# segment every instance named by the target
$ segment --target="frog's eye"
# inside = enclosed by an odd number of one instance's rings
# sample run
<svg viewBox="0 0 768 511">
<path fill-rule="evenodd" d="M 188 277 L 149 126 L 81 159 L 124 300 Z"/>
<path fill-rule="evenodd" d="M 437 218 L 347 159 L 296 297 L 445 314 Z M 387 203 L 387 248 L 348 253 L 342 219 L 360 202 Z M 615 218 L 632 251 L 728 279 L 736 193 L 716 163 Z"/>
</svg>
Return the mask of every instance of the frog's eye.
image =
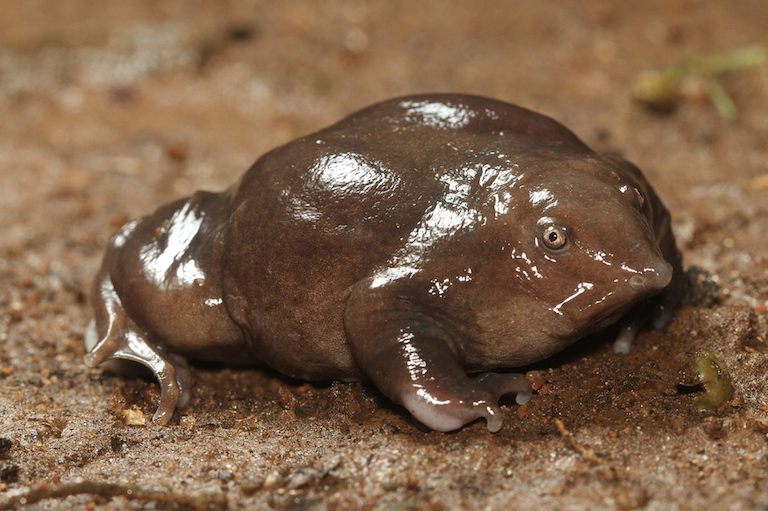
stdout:
<svg viewBox="0 0 768 511">
<path fill-rule="evenodd" d="M 641 190 L 635 187 L 624 185 L 619 188 L 619 189 L 622 194 L 626 196 L 629 200 L 633 202 L 637 210 L 641 210 L 645 202 L 645 198 Z"/>
<path fill-rule="evenodd" d="M 560 251 L 564 249 L 568 246 L 568 237 L 565 228 L 559 226 L 551 225 L 545 228 L 542 233 L 542 242 L 547 249 L 554 251 Z"/>
<path fill-rule="evenodd" d="M 642 193 L 639 189 L 635 188 L 634 189 L 638 206 L 638 209 L 642 209 L 643 205 L 644 205 L 645 199 Z"/>
</svg>

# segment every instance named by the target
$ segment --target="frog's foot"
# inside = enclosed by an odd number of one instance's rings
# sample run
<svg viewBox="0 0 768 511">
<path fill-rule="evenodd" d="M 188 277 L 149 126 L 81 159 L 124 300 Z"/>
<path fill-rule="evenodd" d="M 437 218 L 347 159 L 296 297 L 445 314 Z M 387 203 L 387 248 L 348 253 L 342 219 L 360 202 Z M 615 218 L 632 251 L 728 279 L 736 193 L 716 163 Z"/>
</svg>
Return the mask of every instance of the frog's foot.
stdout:
<svg viewBox="0 0 768 511">
<path fill-rule="evenodd" d="M 95 367 L 102 363 L 112 359 L 123 359 L 138 362 L 149 368 L 157 378 L 161 389 L 160 403 L 152 418 L 154 422 L 162 425 L 167 423 L 171 418 L 176 407 L 184 407 L 191 397 L 190 390 L 193 384 L 193 379 L 185 360 L 181 357 L 161 352 L 156 348 L 150 345 L 142 331 L 130 329 L 122 329 L 117 335 L 109 335 L 101 339 L 92 351 L 85 356 L 85 363 L 91 367 Z"/>
<path fill-rule="evenodd" d="M 92 368 L 112 359 L 123 359 L 141 363 L 150 369 L 158 380 L 161 390 L 160 403 L 153 417 L 155 423 L 166 424 L 171 418 L 176 407 L 186 405 L 191 396 L 190 392 L 193 385 L 193 377 L 185 361 L 182 357 L 162 351 L 149 340 L 146 334 L 125 312 L 112 286 L 111 281 L 107 278 L 102 282 L 94 299 L 96 305 L 97 325 L 101 337 L 90 352 L 85 357 L 85 363 Z"/>
<path fill-rule="evenodd" d="M 525 404 L 532 398 L 532 387 L 523 374 L 504 374 L 489 372 L 473 378 L 467 378 L 457 383 L 463 388 L 447 389 L 436 388 L 432 391 L 425 386 L 405 393 L 400 400 L 417 422 L 431 429 L 441 431 L 453 431 L 480 418 L 485 418 L 489 432 L 496 432 L 501 429 L 503 420 L 499 400 L 505 395 L 516 394 L 515 399 L 518 404 Z"/>
</svg>

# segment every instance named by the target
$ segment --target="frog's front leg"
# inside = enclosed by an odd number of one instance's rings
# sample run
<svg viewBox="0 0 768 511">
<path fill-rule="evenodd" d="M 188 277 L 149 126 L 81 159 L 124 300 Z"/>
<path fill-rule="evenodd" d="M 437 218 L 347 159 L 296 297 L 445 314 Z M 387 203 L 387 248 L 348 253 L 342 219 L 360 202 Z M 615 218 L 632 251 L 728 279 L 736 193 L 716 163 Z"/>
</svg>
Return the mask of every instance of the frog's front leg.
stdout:
<svg viewBox="0 0 768 511">
<path fill-rule="evenodd" d="M 412 305 L 385 290 L 372 288 L 361 283 L 353 292 L 345 312 L 345 325 L 352 352 L 359 366 L 387 397 L 406 408 L 417 421 L 434 430 L 452 431 L 480 418 L 485 418 L 489 431 L 496 432 L 502 427 L 502 418 L 499 401 L 502 396 L 515 393 L 517 404 L 527 403 L 533 393 L 530 385 L 523 374 L 486 373 L 470 378 L 462 367 L 455 340 L 448 327 L 421 311 L 413 310 Z"/>
</svg>

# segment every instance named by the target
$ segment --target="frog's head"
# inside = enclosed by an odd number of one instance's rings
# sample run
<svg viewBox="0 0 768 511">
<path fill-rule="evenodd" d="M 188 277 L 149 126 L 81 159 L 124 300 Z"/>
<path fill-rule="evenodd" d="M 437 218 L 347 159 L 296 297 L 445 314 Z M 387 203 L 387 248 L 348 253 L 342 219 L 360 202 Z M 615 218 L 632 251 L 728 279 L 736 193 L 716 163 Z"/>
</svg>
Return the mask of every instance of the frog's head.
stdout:
<svg viewBox="0 0 768 511">
<path fill-rule="evenodd" d="M 608 164 L 593 160 L 579 160 L 542 174 L 542 178 L 528 183 L 522 188 L 524 199 L 522 221 L 517 225 L 519 241 L 511 250 L 511 268 L 519 284 L 529 291 L 531 310 L 535 310 L 542 336 L 538 340 L 542 353 L 555 352 L 584 335 L 616 321 L 635 304 L 662 291 L 672 280 L 672 268 L 661 253 L 653 227 L 653 210 L 647 196 L 650 192 L 639 182 L 611 170 Z"/>
</svg>

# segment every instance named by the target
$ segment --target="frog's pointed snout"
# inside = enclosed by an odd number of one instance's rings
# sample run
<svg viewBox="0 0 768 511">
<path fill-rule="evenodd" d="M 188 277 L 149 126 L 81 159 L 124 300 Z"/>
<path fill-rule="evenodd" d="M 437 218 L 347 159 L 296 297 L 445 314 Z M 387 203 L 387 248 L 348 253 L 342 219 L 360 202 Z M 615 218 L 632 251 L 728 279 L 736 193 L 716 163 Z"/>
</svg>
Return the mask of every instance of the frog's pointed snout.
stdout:
<svg viewBox="0 0 768 511">
<path fill-rule="evenodd" d="M 628 280 L 629 285 L 637 292 L 644 292 L 653 293 L 658 292 L 665 288 L 672 280 L 672 266 L 664 260 L 659 260 L 652 265 L 645 268 L 641 271 L 631 276 Z"/>
</svg>

